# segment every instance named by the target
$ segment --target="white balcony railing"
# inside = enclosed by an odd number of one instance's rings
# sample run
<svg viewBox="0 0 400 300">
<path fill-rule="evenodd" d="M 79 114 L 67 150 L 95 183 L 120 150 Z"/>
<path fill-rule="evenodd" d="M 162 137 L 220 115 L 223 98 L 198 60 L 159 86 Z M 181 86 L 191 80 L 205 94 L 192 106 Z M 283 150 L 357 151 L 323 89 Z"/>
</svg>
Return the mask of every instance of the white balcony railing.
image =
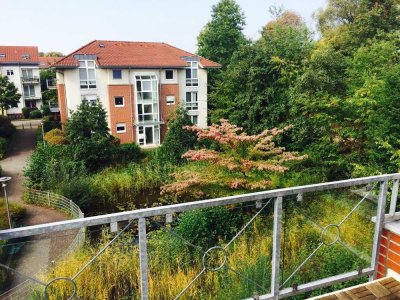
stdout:
<svg viewBox="0 0 400 300">
<path fill-rule="evenodd" d="M 390 174 L 286 188 L 220 198 L 135 210 L 58 222 L 18 228 L 0 231 L 0 240 L 5 240 L 28 237 L 33 238 L 38 235 L 109 224 L 113 232 L 118 232 L 114 237 L 77 271 L 75 275 L 55 278 L 49 282 L 44 282 L 43 279 L 33 278 L 26 273 L 25 276 L 43 288 L 45 294 L 52 282 L 63 280 L 74 289 L 70 299 L 74 297 L 79 297 L 76 287 L 76 280 L 88 266 L 92 264 L 107 249 L 113 251 L 112 245 L 126 233 L 130 230 L 136 229 L 139 235 L 137 240 L 140 264 L 139 281 L 135 286 L 140 286 L 140 299 L 149 299 L 149 291 L 148 242 L 147 227 L 155 217 L 160 223 L 163 218 L 170 226 L 166 227 L 171 234 L 187 242 L 172 230 L 172 218 L 183 212 L 222 206 L 231 208 L 235 206 L 245 209 L 251 206 L 255 208 L 255 212 L 237 232 L 233 238 L 223 246 L 216 245 L 206 250 L 194 245 L 194 247 L 203 254 L 202 267 L 174 298 L 185 296 L 195 283 L 208 274 L 220 270 L 232 270 L 240 280 L 254 283 L 262 292 L 256 296 L 249 294 L 247 299 L 273 299 L 284 298 L 320 288 L 366 276 L 375 277 L 377 273 L 379 247 L 385 218 L 393 220 L 400 219 L 400 213 L 396 211 L 397 196 L 400 174 Z M 289 272 L 282 270 L 281 261 L 283 234 L 283 206 L 293 200 L 302 201 L 304 196 L 327 191 L 336 192 L 340 189 L 358 188 L 366 185 L 367 193 L 357 201 L 342 219 L 320 228 L 321 236 L 319 242 L 309 246 L 309 254 L 297 267 Z M 314 256 L 318 254 L 321 248 L 328 248 L 338 244 L 342 245 L 357 254 L 341 240 L 341 234 L 347 227 L 342 224 L 351 219 L 358 209 L 368 201 L 368 194 L 377 192 L 377 204 L 373 214 L 375 218 L 372 235 L 372 251 L 366 266 L 310 282 L 299 284 L 287 285 Z M 258 217 L 269 212 L 272 214 L 272 235 L 264 237 L 272 241 L 271 257 L 268 258 L 268 264 L 271 268 L 269 278 L 255 278 L 237 271 L 230 266 L 227 256 L 235 252 L 234 242 L 250 229 Z M 208 261 L 211 253 L 219 252 L 223 259 L 221 264 L 214 268 L 209 268 Z M 337 233 L 332 242 L 327 242 L 324 238 L 331 229 L 335 229 Z M 391 185 L 392 194 L 387 206 L 388 189 Z M 266 281 L 271 283 L 267 292 L 262 287 Z M 121 230 L 117 230 L 118 224 L 124 226 Z M 0 266 L 13 270 L 1 263 Z M 389 213 L 385 216 L 386 207 Z M 157 289 L 157 284 L 152 286 Z"/>
</svg>

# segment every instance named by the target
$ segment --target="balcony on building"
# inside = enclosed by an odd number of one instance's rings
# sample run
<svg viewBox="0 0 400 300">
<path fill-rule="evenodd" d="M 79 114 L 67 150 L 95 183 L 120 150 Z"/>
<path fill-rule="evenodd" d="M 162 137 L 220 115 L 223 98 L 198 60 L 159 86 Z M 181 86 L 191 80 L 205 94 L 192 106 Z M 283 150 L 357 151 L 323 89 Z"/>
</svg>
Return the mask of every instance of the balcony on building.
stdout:
<svg viewBox="0 0 400 300">
<path fill-rule="evenodd" d="M 40 83 L 40 79 L 39 76 L 22 76 L 21 78 L 21 82 L 24 84 L 38 84 Z"/>
</svg>

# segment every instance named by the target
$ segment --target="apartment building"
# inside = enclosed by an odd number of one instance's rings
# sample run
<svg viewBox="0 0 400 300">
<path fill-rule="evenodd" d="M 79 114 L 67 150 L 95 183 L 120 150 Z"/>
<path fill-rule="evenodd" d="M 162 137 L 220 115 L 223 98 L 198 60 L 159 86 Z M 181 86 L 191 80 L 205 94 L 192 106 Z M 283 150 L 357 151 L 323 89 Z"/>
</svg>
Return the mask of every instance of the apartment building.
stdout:
<svg viewBox="0 0 400 300">
<path fill-rule="evenodd" d="M 41 104 L 41 91 L 39 71 L 39 56 L 38 48 L 34 46 L 0 46 L 0 74 L 8 76 L 9 80 L 17 87 L 21 96 L 20 102 L 17 107 L 7 110 L 7 115 L 17 117 L 22 116 L 22 108 L 25 107 L 35 108 L 36 107 L 40 108 Z"/>
<path fill-rule="evenodd" d="M 144 147 L 149 146 L 155 146 L 161 143 L 167 129 L 168 116 L 180 105 L 185 107 L 193 122 L 203 127 L 207 126 L 207 68 L 220 68 L 219 64 L 204 58 L 164 43 L 109 41 L 95 40 L 77 50 L 54 64 L 57 74 L 58 98 L 62 123 L 66 121 L 70 114 L 70 110 L 75 110 L 82 101 L 100 101 L 108 113 L 108 123 L 112 134 L 120 139 L 122 143 L 135 142 Z"/>
</svg>

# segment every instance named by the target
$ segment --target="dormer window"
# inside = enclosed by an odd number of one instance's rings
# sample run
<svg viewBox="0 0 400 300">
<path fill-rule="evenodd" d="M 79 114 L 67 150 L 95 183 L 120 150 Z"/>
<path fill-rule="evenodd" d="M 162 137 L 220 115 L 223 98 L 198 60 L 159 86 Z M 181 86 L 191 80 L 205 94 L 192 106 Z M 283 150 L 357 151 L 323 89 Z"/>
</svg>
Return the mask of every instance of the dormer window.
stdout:
<svg viewBox="0 0 400 300">
<path fill-rule="evenodd" d="M 87 89 L 96 88 L 96 79 L 95 68 L 95 64 L 94 60 L 80 60 L 79 63 L 79 68 L 80 88 L 83 89 Z"/>
<path fill-rule="evenodd" d="M 0 53 L 0 58 L 5 58 L 6 56 L 6 54 L 2 53 Z"/>
<path fill-rule="evenodd" d="M 30 58 L 29 54 L 22 54 L 22 59 L 26 60 L 30 59 Z"/>
</svg>

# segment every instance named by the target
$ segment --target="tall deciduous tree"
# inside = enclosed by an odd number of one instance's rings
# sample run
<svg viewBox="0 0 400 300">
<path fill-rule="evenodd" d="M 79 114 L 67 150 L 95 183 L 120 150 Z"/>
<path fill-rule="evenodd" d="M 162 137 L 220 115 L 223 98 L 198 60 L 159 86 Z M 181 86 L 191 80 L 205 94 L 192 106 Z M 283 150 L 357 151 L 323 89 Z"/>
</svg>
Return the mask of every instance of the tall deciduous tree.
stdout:
<svg viewBox="0 0 400 300">
<path fill-rule="evenodd" d="M 290 87 L 299 75 L 302 68 L 302 60 L 311 53 L 313 45 L 309 32 L 303 22 L 299 22 L 299 17 L 294 17 L 291 13 L 290 21 L 285 17 L 289 14 L 281 14 L 277 19 L 265 26 L 262 36 L 257 42 L 243 46 L 235 53 L 229 66 L 221 75 L 221 79 L 216 83 L 216 87 L 211 96 L 211 100 L 216 104 L 216 108 L 211 114 L 211 121 L 215 122 L 222 118 L 228 119 L 233 122 L 242 126 L 247 131 L 253 134 L 261 132 L 265 128 L 269 128 L 279 126 L 288 121 L 289 97 Z"/>
<path fill-rule="evenodd" d="M 233 0 L 221 0 L 220 2 L 212 7 L 212 17 L 211 21 L 207 23 L 197 38 L 198 54 L 212 60 L 214 60 L 222 64 L 223 68 L 228 65 L 233 54 L 246 40 L 242 31 L 245 24 L 245 17 L 239 5 Z"/>
<path fill-rule="evenodd" d="M 15 87 L 14 83 L 10 82 L 7 76 L 4 76 L 0 75 L 0 107 L 3 115 L 6 110 L 13 107 L 17 107 L 18 103 L 20 102 L 21 94 L 18 93 L 18 89 Z"/>
</svg>

